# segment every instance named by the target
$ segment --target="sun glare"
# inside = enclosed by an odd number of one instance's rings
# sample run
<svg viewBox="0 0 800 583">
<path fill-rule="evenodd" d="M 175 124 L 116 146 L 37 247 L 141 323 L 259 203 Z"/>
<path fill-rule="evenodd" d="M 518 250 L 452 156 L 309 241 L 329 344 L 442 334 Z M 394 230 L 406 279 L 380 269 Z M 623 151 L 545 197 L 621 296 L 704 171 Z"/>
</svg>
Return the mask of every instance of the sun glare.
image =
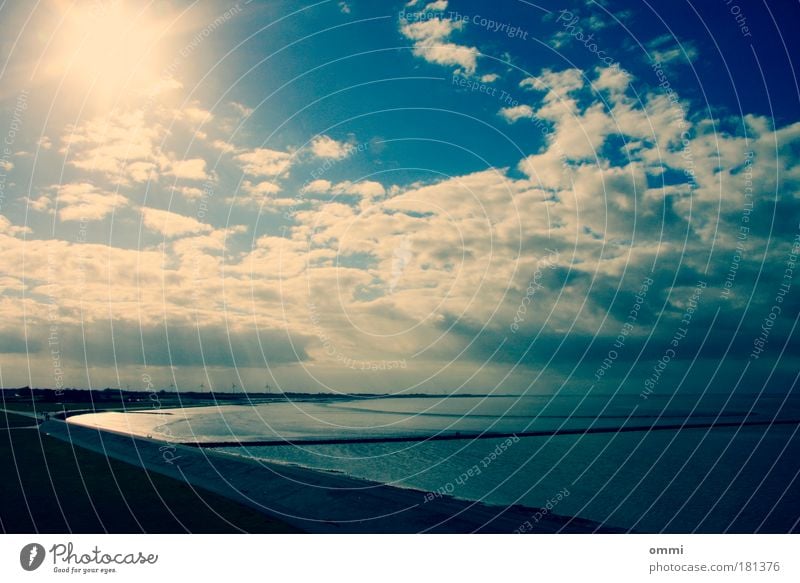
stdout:
<svg viewBox="0 0 800 583">
<path fill-rule="evenodd" d="M 121 0 L 82 2 L 63 7 L 64 21 L 53 44 L 55 57 L 51 62 L 54 74 L 64 78 L 68 85 L 89 93 L 92 100 L 116 100 L 124 95 L 146 93 L 158 82 L 160 73 L 164 67 L 164 52 L 166 21 L 163 14 L 153 15 L 152 4 L 128 2 Z"/>
</svg>

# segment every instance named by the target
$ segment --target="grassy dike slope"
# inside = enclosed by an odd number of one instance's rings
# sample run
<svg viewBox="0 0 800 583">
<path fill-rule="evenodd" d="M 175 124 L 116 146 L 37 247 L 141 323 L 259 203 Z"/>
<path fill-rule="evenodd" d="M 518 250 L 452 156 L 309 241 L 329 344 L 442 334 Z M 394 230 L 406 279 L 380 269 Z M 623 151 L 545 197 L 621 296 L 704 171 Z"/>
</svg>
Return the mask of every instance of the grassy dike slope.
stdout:
<svg viewBox="0 0 800 583">
<path fill-rule="evenodd" d="M 30 427 L 36 420 L 0 411 L 0 532 L 9 533 L 137 533 L 141 532 L 162 533 L 233 533 L 238 532 L 273 533 L 297 532 L 297 529 L 266 516 L 236 502 L 202 490 L 195 490 L 185 483 L 120 462 L 82 448 L 73 448 L 69 443 L 49 437 Z"/>
</svg>

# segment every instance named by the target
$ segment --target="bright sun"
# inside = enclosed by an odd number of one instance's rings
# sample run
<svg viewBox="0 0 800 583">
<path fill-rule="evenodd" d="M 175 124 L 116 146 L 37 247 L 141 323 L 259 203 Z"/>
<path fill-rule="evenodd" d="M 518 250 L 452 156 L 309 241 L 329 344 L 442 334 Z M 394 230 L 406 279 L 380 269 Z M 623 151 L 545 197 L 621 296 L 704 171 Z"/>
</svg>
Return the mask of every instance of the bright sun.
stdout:
<svg viewBox="0 0 800 583">
<path fill-rule="evenodd" d="M 89 92 L 92 100 L 115 100 L 124 95 L 146 93 L 157 83 L 164 66 L 164 36 L 169 24 L 164 15 L 153 16 L 153 3 L 118 0 L 96 0 L 87 2 L 79 2 L 61 6 L 64 20 L 52 45 L 55 57 L 50 61 L 51 72 L 61 77 L 74 89 Z"/>
</svg>

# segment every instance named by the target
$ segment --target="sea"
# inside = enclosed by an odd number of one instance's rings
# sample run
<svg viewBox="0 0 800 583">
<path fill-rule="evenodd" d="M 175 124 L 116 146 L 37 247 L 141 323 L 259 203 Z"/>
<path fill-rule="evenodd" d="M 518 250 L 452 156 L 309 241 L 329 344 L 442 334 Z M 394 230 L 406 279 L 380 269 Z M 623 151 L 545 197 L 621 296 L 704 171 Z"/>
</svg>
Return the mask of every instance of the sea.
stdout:
<svg viewBox="0 0 800 583">
<path fill-rule="evenodd" d="M 704 395 L 670 396 L 608 395 L 442 396 L 361 398 L 330 400 L 309 399 L 252 404 L 84 414 L 68 418 L 69 422 L 176 442 L 198 442 L 212 445 L 217 452 L 300 466 L 418 490 L 421 504 L 442 495 L 505 506 L 515 504 L 546 509 L 553 514 L 589 519 L 603 525 L 632 532 L 662 533 L 793 532 L 800 530 L 800 399 L 790 395 Z"/>
</svg>

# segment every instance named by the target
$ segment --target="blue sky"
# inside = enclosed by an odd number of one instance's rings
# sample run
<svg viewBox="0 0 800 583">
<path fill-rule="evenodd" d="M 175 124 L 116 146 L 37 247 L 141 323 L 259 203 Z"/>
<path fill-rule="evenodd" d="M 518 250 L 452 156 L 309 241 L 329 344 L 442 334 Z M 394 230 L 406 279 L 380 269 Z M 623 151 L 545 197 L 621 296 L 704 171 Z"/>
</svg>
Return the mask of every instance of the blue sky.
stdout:
<svg viewBox="0 0 800 583">
<path fill-rule="evenodd" d="M 283 390 L 401 392 L 615 392 L 670 395 L 676 391 L 785 390 L 795 381 L 798 305 L 793 258 L 799 247 L 800 122 L 795 69 L 797 5 L 790 4 L 599 2 L 368 2 L 364 1 L 199 3 L 49 0 L 33 7 L 19 1 L 0 8 L 0 63 L 3 148 L 0 183 L 1 286 L 0 371 L 3 386 L 142 387 L 143 375 L 180 389 L 280 386 Z"/>
</svg>

